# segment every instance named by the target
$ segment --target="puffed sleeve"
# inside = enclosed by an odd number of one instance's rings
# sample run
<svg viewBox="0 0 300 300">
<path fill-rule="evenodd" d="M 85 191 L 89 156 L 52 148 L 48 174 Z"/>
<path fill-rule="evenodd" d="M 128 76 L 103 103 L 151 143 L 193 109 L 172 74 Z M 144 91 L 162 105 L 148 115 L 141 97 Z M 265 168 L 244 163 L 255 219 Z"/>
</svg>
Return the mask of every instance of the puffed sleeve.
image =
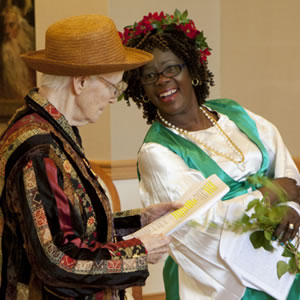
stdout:
<svg viewBox="0 0 300 300">
<path fill-rule="evenodd" d="M 107 220 L 101 204 L 90 200 L 85 191 L 84 185 L 80 178 L 76 176 L 75 170 L 67 160 L 62 160 L 62 153 L 58 153 L 58 149 L 42 149 L 30 154 L 25 164 L 13 174 L 10 183 L 14 188 L 10 189 L 13 208 L 17 213 L 27 255 L 34 272 L 47 288 L 59 296 L 77 297 L 94 293 L 103 289 L 121 289 L 134 285 L 143 285 L 148 275 L 146 250 L 140 240 L 136 239 L 125 241 L 106 243 L 107 229 L 104 224 L 113 220 Z M 137 227 L 140 221 L 136 218 Z"/>
</svg>

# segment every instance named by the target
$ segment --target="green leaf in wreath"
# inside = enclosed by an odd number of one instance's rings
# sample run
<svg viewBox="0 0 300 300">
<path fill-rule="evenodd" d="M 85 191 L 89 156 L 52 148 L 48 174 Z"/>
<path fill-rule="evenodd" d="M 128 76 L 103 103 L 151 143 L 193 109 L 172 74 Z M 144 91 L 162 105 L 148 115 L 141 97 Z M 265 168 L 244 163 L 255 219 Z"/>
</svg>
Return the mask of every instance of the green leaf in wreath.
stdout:
<svg viewBox="0 0 300 300">
<path fill-rule="evenodd" d="M 283 261 L 279 261 L 277 264 L 277 275 L 279 279 L 280 279 L 282 275 L 283 275 L 287 272 L 288 272 L 289 267 L 288 264 Z"/>
</svg>

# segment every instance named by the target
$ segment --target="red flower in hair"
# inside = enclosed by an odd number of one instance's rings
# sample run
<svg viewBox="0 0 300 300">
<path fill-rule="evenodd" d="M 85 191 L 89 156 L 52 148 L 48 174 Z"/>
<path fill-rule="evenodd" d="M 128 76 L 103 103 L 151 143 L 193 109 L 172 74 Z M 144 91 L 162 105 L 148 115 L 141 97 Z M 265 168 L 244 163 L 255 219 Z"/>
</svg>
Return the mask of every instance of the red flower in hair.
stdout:
<svg viewBox="0 0 300 300">
<path fill-rule="evenodd" d="M 181 24 L 177 27 L 181 30 L 190 38 L 193 39 L 197 36 L 198 32 L 192 20 L 190 23 L 186 24 Z"/>
<path fill-rule="evenodd" d="M 149 21 L 149 20 L 144 18 L 141 22 L 139 22 L 135 30 L 135 34 L 136 36 L 141 34 L 145 34 L 149 31 L 153 30 L 154 29 L 150 22 Z"/>
<path fill-rule="evenodd" d="M 151 20 L 160 22 L 165 16 L 163 12 L 162 13 L 161 11 L 159 15 L 158 12 L 153 13 L 155 14 L 149 13 L 148 15 L 148 19 Z"/>
<path fill-rule="evenodd" d="M 207 61 L 207 56 L 211 55 L 211 53 L 207 47 L 205 50 L 200 50 L 200 60 L 201 62 L 206 61 Z"/>
<path fill-rule="evenodd" d="M 132 38 L 132 29 L 128 28 L 125 28 L 124 31 L 123 35 L 121 32 L 123 43 L 124 44 L 126 44 L 129 39 Z"/>
<path fill-rule="evenodd" d="M 138 40 L 137 41 L 138 44 L 141 37 L 149 33 L 155 29 L 158 34 L 162 34 L 166 30 L 180 30 L 184 32 L 187 37 L 195 41 L 195 47 L 199 50 L 200 54 L 200 61 L 206 61 L 208 55 L 210 55 L 209 48 L 206 42 L 206 38 L 204 36 L 202 31 L 198 31 L 193 21 L 187 17 L 188 13 L 186 9 L 183 13 L 176 9 L 173 15 L 165 14 L 162 12 L 149 13 L 148 15 L 143 17 L 143 18 L 139 23 L 135 22 L 133 25 L 124 27 L 124 33 L 119 35 L 122 39 L 123 45 L 128 45 L 132 41 Z"/>
</svg>

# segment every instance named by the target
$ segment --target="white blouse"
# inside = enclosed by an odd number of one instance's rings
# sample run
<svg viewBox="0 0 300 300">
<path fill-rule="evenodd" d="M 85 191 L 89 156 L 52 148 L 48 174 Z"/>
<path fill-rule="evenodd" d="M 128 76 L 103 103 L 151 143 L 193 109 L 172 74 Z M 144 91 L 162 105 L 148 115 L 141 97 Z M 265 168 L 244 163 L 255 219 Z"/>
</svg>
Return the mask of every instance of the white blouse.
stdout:
<svg viewBox="0 0 300 300">
<path fill-rule="evenodd" d="M 181 299 L 223 299 L 240 299 L 244 293 L 245 287 L 220 257 L 219 252 L 219 245 L 222 231 L 218 228 L 212 230 L 210 225 L 211 221 L 221 225 L 223 224 L 227 209 L 230 204 L 236 202 L 241 203 L 244 210 L 252 199 L 263 197 L 259 191 L 249 191 L 249 193 L 226 201 L 220 201 L 205 214 L 195 220 L 200 225 L 195 227 L 188 223 L 172 235 L 173 240 L 170 246 L 171 255 L 179 266 L 180 295 Z M 138 155 L 138 165 L 141 178 L 139 185 L 139 189 L 141 200 L 144 206 L 159 202 L 177 201 L 196 181 L 203 181 L 204 177 L 201 172 L 190 168 L 186 165 L 183 159 L 162 145 L 155 143 L 144 143 L 141 148 Z M 219 118 L 218 123 L 225 132 L 243 153 L 245 158 L 245 168 L 223 157 L 202 148 L 230 177 L 237 181 L 244 181 L 250 174 L 254 174 L 260 169 L 262 158 L 260 150 L 226 115 L 218 114 Z M 287 177 L 294 178 L 300 185 L 300 176 L 296 166 L 281 137 L 276 127 L 265 119 L 247 110 L 248 114 L 255 121 L 261 139 L 267 151 L 270 161 L 269 167 L 266 175 L 277 177 Z M 205 130 L 192 132 L 193 136 L 206 144 L 210 145 L 224 153 L 232 155 L 236 160 L 240 159 L 229 146 L 217 128 L 214 126 Z M 169 129 L 177 134 L 175 130 Z"/>
</svg>

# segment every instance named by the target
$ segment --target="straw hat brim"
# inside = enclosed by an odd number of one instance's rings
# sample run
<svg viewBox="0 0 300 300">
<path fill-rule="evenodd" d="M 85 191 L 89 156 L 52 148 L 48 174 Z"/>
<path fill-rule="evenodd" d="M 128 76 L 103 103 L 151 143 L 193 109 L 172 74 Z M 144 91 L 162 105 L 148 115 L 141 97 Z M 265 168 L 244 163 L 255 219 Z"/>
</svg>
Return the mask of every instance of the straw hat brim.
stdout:
<svg viewBox="0 0 300 300">
<path fill-rule="evenodd" d="M 125 53 L 125 60 L 120 62 L 116 61 L 114 63 L 100 64 L 77 64 L 71 63 L 50 59 L 45 56 L 45 50 L 41 50 L 28 52 L 20 56 L 26 63 L 29 67 L 35 70 L 46 74 L 68 76 L 84 76 L 101 74 L 114 72 L 121 71 L 125 71 L 137 68 L 152 61 L 153 59 L 153 55 L 145 51 L 139 49 L 124 47 Z"/>
</svg>

